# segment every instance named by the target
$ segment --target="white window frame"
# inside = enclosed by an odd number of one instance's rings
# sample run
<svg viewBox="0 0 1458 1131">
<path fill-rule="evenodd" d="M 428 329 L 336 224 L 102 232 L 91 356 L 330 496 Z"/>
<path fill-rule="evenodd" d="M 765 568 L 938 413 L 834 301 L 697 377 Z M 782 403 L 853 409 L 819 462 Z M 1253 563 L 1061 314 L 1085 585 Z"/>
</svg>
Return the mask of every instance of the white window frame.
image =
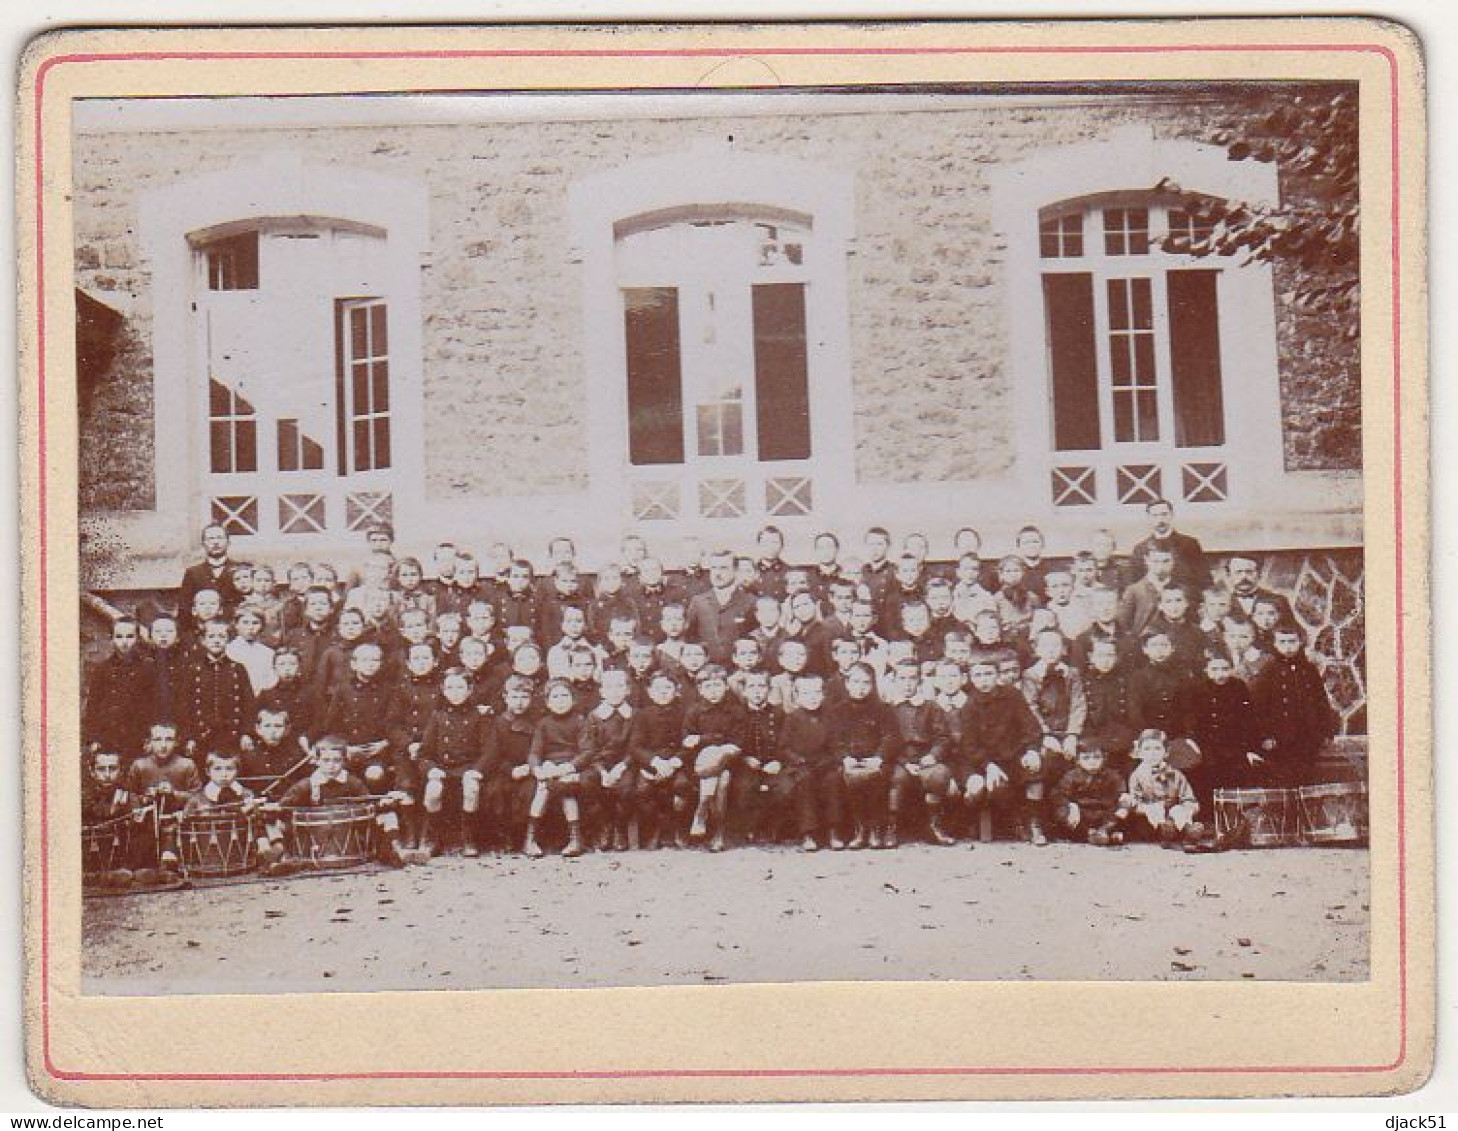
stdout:
<svg viewBox="0 0 1458 1131">
<path fill-rule="evenodd" d="M 1184 468 L 1209 462 L 1212 450 L 1227 467 L 1227 502 L 1248 502 L 1285 473 L 1274 298 L 1270 268 L 1264 264 L 1237 265 L 1233 257 L 1197 258 L 1164 250 L 1158 243 L 1166 226 L 1152 214 L 1149 256 L 1106 256 L 1101 216 L 1095 225 L 1085 213 L 1082 257 L 1042 258 L 1040 221 L 1070 202 L 1089 201 L 1091 209 L 1148 196 L 1152 213 L 1160 203 L 1155 186 L 1173 182 L 1182 193 L 1256 204 L 1275 204 L 1279 199 L 1277 170 L 1272 163 L 1231 161 L 1223 148 L 1177 139 L 1156 139 L 1147 125 L 1116 128 L 1107 139 L 1045 149 L 991 173 L 994 224 L 1007 243 L 1007 323 L 1016 444 L 1014 477 L 1033 494 L 1036 484 L 1048 517 L 1074 509 L 1093 514 L 1126 514 L 1130 505 L 1117 502 L 1117 467 L 1156 463 L 1162 468 L 1161 492 L 1182 507 Z M 1114 274 L 1135 275 L 1150 267 L 1158 365 L 1164 370 L 1160 408 L 1161 439 L 1155 443 L 1107 445 L 1100 452 L 1058 452 L 1055 447 L 1042 277 L 1048 273 L 1087 273 L 1094 276 L 1097 354 L 1104 433 L 1111 434 L 1106 280 Z M 1217 449 L 1175 447 L 1173 402 L 1168 390 L 1168 335 L 1165 272 L 1182 267 L 1216 270 L 1226 443 Z M 1098 481 L 1097 502 L 1083 508 L 1054 507 L 1049 475 L 1061 467 L 1093 469 Z M 1213 509 L 1225 503 L 1205 502 L 1194 506 Z"/>
<path fill-rule="evenodd" d="M 208 387 L 191 344 L 187 311 L 199 286 L 208 287 L 206 256 L 198 253 L 208 234 L 221 234 L 280 217 L 319 218 L 321 223 L 383 231 L 386 242 L 382 298 L 389 304 L 392 469 L 368 474 L 360 489 L 391 492 L 397 536 L 405 539 L 424 514 L 423 378 L 421 328 L 421 265 L 428 243 L 428 197 L 422 183 L 360 169 L 306 162 L 297 152 L 282 150 L 221 170 L 172 182 L 143 194 L 139 200 L 139 239 L 143 262 L 152 274 L 152 325 L 157 512 L 184 518 L 183 532 L 189 539 L 211 516 L 207 490 L 208 451 L 203 445 Z M 275 429 L 259 427 L 259 466 L 277 467 Z M 339 526 L 311 544 L 314 548 L 355 547 L 359 536 Z M 243 544 L 258 549 L 297 549 L 297 538 L 261 536 Z M 327 472 L 281 472 L 282 482 L 297 476 L 297 493 L 312 491 L 309 479 Z M 267 292 L 266 263 L 260 262 L 260 291 Z M 261 292 L 227 291 L 238 298 Z M 333 371 L 334 358 L 319 359 Z"/>
<path fill-rule="evenodd" d="M 684 389 L 685 464 L 636 469 L 629 465 L 626 352 L 621 290 L 634 283 L 621 272 L 616 250 L 623 233 L 662 225 L 686 214 L 731 218 L 804 217 L 813 249 L 792 281 L 805 281 L 812 458 L 784 471 L 813 475 L 813 522 L 831 522 L 854 513 L 853 411 L 846 267 L 853 229 L 852 177 L 844 169 L 743 151 L 728 143 L 712 143 L 590 175 L 571 186 L 569 204 L 575 248 L 583 266 L 584 353 L 589 405 L 589 495 L 604 538 L 633 525 L 633 497 L 662 497 L 680 517 L 656 522 L 654 530 L 738 537 L 766 518 L 763 506 L 748 506 L 743 521 L 701 518 L 698 491 L 714 489 L 713 463 L 724 467 L 741 457 L 697 456 L 697 421 L 689 388 Z M 776 480 L 777 464 L 756 460 L 745 488 L 758 504 L 777 490 L 794 491 L 790 479 Z M 754 390 L 745 388 L 745 453 L 754 452 Z M 770 520 L 790 526 L 812 520 L 811 516 L 773 515 Z M 754 275 L 757 282 L 791 280 L 773 271 Z M 675 286 L 674 279 L 656 279 L 643 285 Z"/>
</svg>

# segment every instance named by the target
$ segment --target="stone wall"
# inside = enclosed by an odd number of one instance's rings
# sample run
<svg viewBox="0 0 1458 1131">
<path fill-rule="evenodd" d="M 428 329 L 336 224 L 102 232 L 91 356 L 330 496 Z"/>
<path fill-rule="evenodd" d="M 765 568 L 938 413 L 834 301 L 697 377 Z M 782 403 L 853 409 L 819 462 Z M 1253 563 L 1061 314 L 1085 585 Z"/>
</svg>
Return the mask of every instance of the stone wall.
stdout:
<svg viewBox="0 0 1458 1131">
<path fill-rule="evenodd" d="M 431 231 L 423 301 L 428 496 L 438 499 L 577 491 L 586 487 L 580 267 L 571 261 L 567 186 L 589 172 L 731 136 L 735 146 L 851 169 L 856 191 L 855 248 L 849 267 L 857 478 L 862 483 L 969 480 L 1005 469 L 1012 457 L 1002 244 L 992 231 L 986 172 L 1044 147 L 1103 136 L 1121 125 L 1148 122 L 1159 136 L 1209 141 L 1217 124 L 1258 108 L 1209 97 L 1177 103 L 1089 102 L 1053 107 L 977 107 L 948 112 L 838 114 L 735 118 L 460 124 L 180 132 L 148 135 L 94 134 L 77 137 L 75 201 L 78 286 L 128 315 L 127 335 L 112 370 L 82 413 L 82 508 L 147 509 L 153 505 L 149 281 L 136 242 L 136 200 L 149 188 L 284 148 L 312 160 L 424 179 L 430 189 Z M 1321 329 L 1278 300 L 1286 463 L 1291 469 L 1346 469 L 1360 462 L 1358 350 L 1319 348 Z M 1279 274 L 1277 294 L 1300 282 Z"/>
</svg>

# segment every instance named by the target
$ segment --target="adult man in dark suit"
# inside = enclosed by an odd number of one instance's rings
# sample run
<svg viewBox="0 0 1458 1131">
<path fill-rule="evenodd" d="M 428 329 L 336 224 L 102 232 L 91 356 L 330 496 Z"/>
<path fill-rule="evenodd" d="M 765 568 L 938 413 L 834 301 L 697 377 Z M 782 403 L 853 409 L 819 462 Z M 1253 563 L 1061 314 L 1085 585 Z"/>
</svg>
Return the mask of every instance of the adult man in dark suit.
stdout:
<svg viewBox="0 0 1458 1131">
<path fill-rule="evenodd" d="M 185 636 L 192 636 L 198 627 L 193 621 L 191 610 L 195 594 L 202 589 L 213 589 L 221 596 L 223 615 L 229 615 L 237 605 L 239 596 L 232 579 L 232 570 L 237 563 L 230 558 L 230 537 L 225 528 L 217 524 L 211 524 L 203 528 L 202 541 L 205 557 L 204 561 L 191 565 L 185 570 L 179 589 L 178 619 Z"/>
<path fill-rule="evenodd" d="M 1259 586 L 1260 565 L 1255 557 L 1247 555 L 1231 555 L 1226 561 L 1226 575 L 1231 594 L 1231 615 L 1247 621 L 1251 619 L 1256 601 L 1265 600 L 1273 602 L 1280 611 L 1280 622 L 1289 623 L 1295 621 L 1289 601 L 1284 596 Z"/>
<path fill-rule="evenodd" d="M 747 633 L 753 622 L 754 595 L 738 587 L 735 581 L 734 555 L 726 550 L 718 550 L 711 555 L 709 563 L 709 590 L 690 597 L 686 612 L 687 616 L 686 640 L 703 643 L 711 661 L 728 663 L 734 641 Z"/>
<path fill-rule="evenodd" d="M 1120 627 L 1136 640 L 1140 638 L 1158 612 L 1161 594 L 1168 585 L 1176 584 L 1173 575 L 1175 560 L 1171 549 L 1152 545 L 1143 554 L 1146 572 L 1142 578 L 1125 589 L 1119 601 L 1118 618 Z"/>
<path fill-rule="evenodd" d="M 1174 529 L 1173 505 L 1166 499 L 1156 499 L 1147 504 L 1146 511 L 1152 523 L 1152 533 L 1133 547 L 1132 555 L 1135 565 L 1144 561 L 1147 550 L 1152 547 L 1168 550 L 1174 557 L 1173 582 L 1196 594 L 1211 586 L 1211 574 L 1203 549 L 1197 539 Z"/>
</svg>

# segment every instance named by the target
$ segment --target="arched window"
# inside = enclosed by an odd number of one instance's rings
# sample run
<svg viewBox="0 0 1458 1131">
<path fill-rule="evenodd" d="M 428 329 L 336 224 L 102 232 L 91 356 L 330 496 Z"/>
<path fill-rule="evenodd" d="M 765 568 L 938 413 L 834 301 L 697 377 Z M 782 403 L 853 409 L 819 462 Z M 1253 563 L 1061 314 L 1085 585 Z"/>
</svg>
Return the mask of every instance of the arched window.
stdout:
<svg viewBox="0 0 1458 1131">
<path fill-rule="evenodd" d="M 851 431 L 845 267 L 850 214 L 850 180 L 841 171 L 715 146 L 651 159 L 590 176 L 571 190 L 575 237 L 582 254 L 590 420 L 591 489 L 599 515 L 622 526 L 649 523 L 730 533 L 726 525 L 766 520 L 824 521 L 853 482 L 849 461 Z"/>
<path fill-rule="evenodd" d="M 257 548 L 352 543 L 362 527 L 378 519 L 409 527 L 423 491 L 422 414 L 419 277 L 426 232 L 425 192 L 419 185 L 359 170 L 307 164 L 294 154 L 275 153 L 255 162 L 163 186 L 141 201 L 142 247 L 154 270 L 153 317 L 159 512 L 187 516 L 190 526 L 216 521 Z"/>
<path fill-rule="evenodd" d="M 1225 458 L 1226 428 L 1217 263 L 1188 255 L 1191 241 L 1210 234 L 1196 226 L 1194 203 L 1182 197 L 1139 193 L 1111 193 L 1045 207 L 1037 214 L 1052 414 L 1053 447 L 1058 453 L 1101 452 L 1118 454 L 1113 490 L 1119 503 L 1141 503 L 1176 492 L 1190 502 L 1219 502 L 1229 497 L 1229 476 Z M 1096 468 L 1073 465 L 1056 470 L 1055 503 L 1066 506 L 1097 502 Z M 1172 449 L 1186 454 L 1178 484 L 1166 483 L 1164 461 L 1154 457 Z"/>
<path fill-rule="evenodd" d="M 1206 235 L 1201 200 L 1274 201 L 1277 187 L 1274 168 L 1254 162 L 1230 162 L 1218 147 L 1154 139 L 1147 129 L 1130 128 L 1101 141 L 1047 150 L 994 175 L 995 215 L 1008 240 L 1009 323 L 1018 434 L 1018 478 L 1047 483 L 1047 504 L 1055 511 L 1115 511 L 1165 497 L 1207 508 L 1250 499 L 1282 471 L 1281 416 L 1270 268 L 1223 256 L 1191 255 Z"/>
</svg>

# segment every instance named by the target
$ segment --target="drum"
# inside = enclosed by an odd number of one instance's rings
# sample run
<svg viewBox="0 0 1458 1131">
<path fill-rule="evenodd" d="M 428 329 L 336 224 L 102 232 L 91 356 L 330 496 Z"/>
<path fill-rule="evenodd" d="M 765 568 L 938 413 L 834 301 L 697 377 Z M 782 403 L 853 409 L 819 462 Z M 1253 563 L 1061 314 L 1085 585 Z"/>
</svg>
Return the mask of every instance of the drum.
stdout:
<svg viewBox="0 0 1458 1131">
<path fill-rule="evenodd" d="M 1245 788 L 1241 789 L 1216 789 L 1213 795 L 1217 836 L 1230 838 L 1257 848 L 1289 846 L 1298 842 L 1298 828 L 1294 790 L 1278 788 Z"/>
<path fill-rule="evenodd" d="M 179 823 L 178 835 L 181 872 L 188 878 L 229 877 L 247 872 L 253 868 L 256 832 L 252 817 L 236 809 L 224 809 L 183 816 Z"/>
<path fill-rule="evenodd" d="M 353 800 L 312 807 L 291 810 L 286 836 L 288 852 L 300 866 L 317 868 L 346 867 L 366 863 L 372 856 L 376 823 L 376 804 L 369 800 Z"/>
<path fill-rule="evenodd" d="M 1365 844 L 1368 836 L 1368 814 L 1365 782 L 1347 782 L 1304 786 L 1297 790 L 1302 829 L 1307 840 L 1314 844 Z"/>
<path fill-rule="evenodd" d="M 99 876 L 130 867 L 132 821 L 129 815 L 123 815 L 95 825 L 83 826 L 83 873 L 88 876 Z"/>
</svg>

